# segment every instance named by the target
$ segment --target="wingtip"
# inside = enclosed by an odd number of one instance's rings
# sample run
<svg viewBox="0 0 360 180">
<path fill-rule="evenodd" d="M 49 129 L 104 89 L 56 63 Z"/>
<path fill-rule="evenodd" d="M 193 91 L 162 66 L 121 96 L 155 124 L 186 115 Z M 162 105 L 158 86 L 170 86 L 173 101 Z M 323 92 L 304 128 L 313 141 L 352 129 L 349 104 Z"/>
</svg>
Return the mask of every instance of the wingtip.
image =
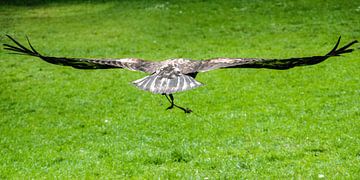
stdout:
<svg viewBox="0 0 360 180">
<path fill-rule="evenodd" d="M 30 47 L 33 51 L 34 52 L 38 55 L 41 56 L 41 54 L 36 51 L 30 42 L 30 41 L 27 35 L 25 35 L 26 38 Z"/>
<path fill-rule="evenodd" d="M 340 35 L 337 41 L 337 42 L 333 48 L 329 53 L 326 54 L 328 55 L 332 55 L 335 51 L 336 53 L 336 51 L 341 40 L 341 35 Z"/>
<path fill-rule="evenodd" d="M 11 35 L 6 34 L 7 37 L 17 45 L 14 45 L 4 44 L 2 45 L 6 47 L 3 49 L 8 50 L 18 52 L 29 55 L 34 56 L 41 57 L 41 55 L 34 49 L 30 43 L 30 42 L 27 36 L 26 36 L 31 49 L 34 51 L 32 51 L 30 50 L 24 46 L 16 40 L 10 36 Z"/>
<path fill-rule="evenodd" d="M 14 41 L 14 38 L 7 34 L 6 35 L 7 37 L 13 41 Z"/>
<path fill-rule="evenodd" d="M 345 53 L 349 53 L 353 51 L 355 49 L 347 49 L 350 47 L 354 44 L 358 43 L 358 40 L 354 40 L 349 43 L 338 49 L 336 49 L 337 47 L 337 45 L 335 46 L 336 48 L 335 48 L 327 54 L 327 56 L 338 56 Z"/>
</svg>

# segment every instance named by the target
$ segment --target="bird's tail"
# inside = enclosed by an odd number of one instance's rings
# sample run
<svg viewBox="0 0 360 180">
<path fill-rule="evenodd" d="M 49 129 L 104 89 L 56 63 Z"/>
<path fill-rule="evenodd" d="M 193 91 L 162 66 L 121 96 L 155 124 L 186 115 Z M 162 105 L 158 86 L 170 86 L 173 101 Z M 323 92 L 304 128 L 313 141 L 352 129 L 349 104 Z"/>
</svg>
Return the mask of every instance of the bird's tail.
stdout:
<svg viewBox="0 0 360 180">
<path fill-rule="evenodd" d="M 157 74 L 152 74 L 154 75 L 147 76 L 141 79 L 132 82 L 135 86 L 143 90 L 153 92 L 151 93 L 160 94 L 172 94 L 172 93 L 184 91 L 192 89 L 203 85 L 190 76 L 181 74 L 173 78 L 169 78 L 161 76 Z"/>
</svg>

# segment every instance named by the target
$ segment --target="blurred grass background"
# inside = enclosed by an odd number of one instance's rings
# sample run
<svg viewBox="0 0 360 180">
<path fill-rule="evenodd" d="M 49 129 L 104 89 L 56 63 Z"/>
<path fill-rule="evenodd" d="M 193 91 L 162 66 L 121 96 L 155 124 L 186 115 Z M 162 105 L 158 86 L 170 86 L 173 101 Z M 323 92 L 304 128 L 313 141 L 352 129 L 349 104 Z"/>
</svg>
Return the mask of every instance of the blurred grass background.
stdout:
<svg viewBox="0 0 360 180">
<path fill-rule="evenodd" d="M 191 91 L 174 95 L 177 103 L 194 110 L 193 114 L 185 114 L 178 110 L 164 111 L 169 104 L 164 97 L 140 91 L 128 83 L 145 75 L 141 73 L 122 70 L 103 70 L 85 71 L 47 64 L 31 57 L 11 55 L 0 49 L 0 179 L 19 178 L 159 178 L 261 178 L 265 177 L 280 178 L 360 178 L 360 118 L 359 97 L 360 93 L 359 52 L 331 59 L 316 66 L 296 68 L 288 71 L 279 71 L 260 69 L 228 69 L 199 74 L 197 79 L 207 85 Z M 331 49 L 340 34 L 343 38 L 343 44 L 360 37 L 360 1 L 306 0 L 284 1 L 277 0 L 235 1 L 154 1 L 147 0 L 125 1 L 0 1 L 0 43 L 9 43 L 6 33 L 25 43 L 25 35 L 29 36 L 35 48 L 47 55 L 77 57 L 135 57 L 150 60 L 160 60 L 175 58 L 205 59 L 215 57 L 249 57 L 282 58 L 325 54 Z"/>
</svg>

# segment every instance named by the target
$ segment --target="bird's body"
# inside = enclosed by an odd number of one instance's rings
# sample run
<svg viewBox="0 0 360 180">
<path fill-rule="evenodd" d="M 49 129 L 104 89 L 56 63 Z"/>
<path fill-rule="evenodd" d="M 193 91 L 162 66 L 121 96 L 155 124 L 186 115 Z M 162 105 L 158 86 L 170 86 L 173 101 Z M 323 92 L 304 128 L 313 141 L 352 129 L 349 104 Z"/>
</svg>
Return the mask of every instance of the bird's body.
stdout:
<svg viewBox="0 0 360 180">
<path fill-rule="evenodd" d="M 171 104 L 171 105 L 168 109 L 175 107 L 182 109 L 188 114 L 192 110 L 178 106 L 174 102 L 173 93 L 189 90 L 195 88 L 199 87 L 203 84 L 195 80 L 197 73 L 204 72 L 221 68 L 266 68 L 271 69 L 284 70 L 299 66 L 304 66 L 317 64 L 333 56 L 339 56 L 353 51 L 353 49 L 349 49 L 349 47 L 356 43 L 356 40 L 340 48 L 338 46 L 340 42 L 340 37 L 338 40 L 334 48 L 328 53 L 322 56 L 317 56 L 281 59 L 244 58 L 216 58 L 205 60 L 175 59 L 171 59 L 163 61 L 147 61 L 135 58 L 113 59 L 99 59 L 75 58 L 44 56 L 36 51 L 29 42 L 31 50 L 22 45 L 10 36 L 8 36 L 17 46 L 6 44 L 4 44 L 6 50 L 14 51 L 18 54 L 34 56 L 39 58 L 49 63 L 66 66 L 71 66 L 77 69 L 98 69 L 121 68 L 136 71 L 141 71 L 150 75 L 132 82 L 137 87 L 143 90 L 152 92 L 152 93 L 165 95 Z"/>
<path fill-rule="evenodd" d="M 153 93 L 160 94 L 170 94 L 174 93 L 189 90 L 201 86 L 202 84 L 194 79 L 191 75 L 185 73 L 190 72 L 188 65 L 195 64 L 200 61 L 194 61 L 183 59 L 170 59 L 162 62 L 158 62 L 158 67 L 156 68 L 154 73 L 141 79 L 134 81 L 133 84 L 137 87 L 143 90 L 149 91 Z"/>
</svg>

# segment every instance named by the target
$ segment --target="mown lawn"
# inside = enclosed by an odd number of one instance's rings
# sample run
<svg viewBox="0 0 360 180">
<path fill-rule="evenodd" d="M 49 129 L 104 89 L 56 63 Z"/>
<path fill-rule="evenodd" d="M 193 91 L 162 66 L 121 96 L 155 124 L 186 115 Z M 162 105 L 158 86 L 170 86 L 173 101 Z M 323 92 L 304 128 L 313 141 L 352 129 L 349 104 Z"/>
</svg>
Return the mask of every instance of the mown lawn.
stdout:
<svg viewBox="0 0 360 180">
<path fill-rule="evenodd" d="M 237 178 L 251 179 L 268 177 L 277 178 L 360 178 L 360 64 L 359 51 L 341 57 L 337 57 L 315 66 L 295 68 L 288 71 L 280 71 L 261 69 L 234 69 L 218 70 L 198 75 L 197 79 L 207 85 L 188 92 L 175 94 L 176 102 L 195 111 L 190 115 L 176 109 L 167 111 L 168 102 L 164 97 L 135 89 L 129 82 L 141 78 L 146 74 L 121 70 L 80 70 L 48 64 L 31 57 L 8 54 L 0 49 L 0 179 L 25 178 L 135 178 L 192 178 L 196 179 Z M 0 3 L 0 43 L 11 43 L 4 35 L 9 34 L 24 42 L 26 34 L 38 50 L 46 55 L 80 57 L 136 57 L 148 60 L 161 60 L 177 57 L 196 59 L 205 59 L 213 57 L 250 57 L 283 58 L 326 54 L 342 34 L 344 44 L 360 37 L 360 3 L 356 1 L 317 0 L 273 1 L 258 0 L 254 1 L 144 1 L 94 2 L 53 2 L 37 0 L 32 3 Z"/>
</svg>

